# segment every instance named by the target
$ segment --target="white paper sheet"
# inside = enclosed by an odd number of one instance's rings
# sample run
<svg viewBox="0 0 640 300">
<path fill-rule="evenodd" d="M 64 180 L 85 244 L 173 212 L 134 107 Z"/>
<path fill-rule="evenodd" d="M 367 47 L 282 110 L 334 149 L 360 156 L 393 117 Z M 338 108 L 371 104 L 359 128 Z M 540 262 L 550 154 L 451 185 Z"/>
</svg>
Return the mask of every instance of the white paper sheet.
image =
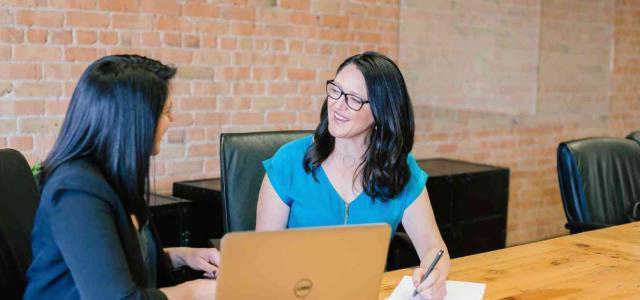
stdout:
<svg viewBox="0 0 640 300">
<path fill-rule="evenodd" d="M 485 284 L 481 283 L 454 281 L 448 280 L 446 283 L 447 294 L 445 298 L 447 300 L 479 300 L 483 299 Z M 420 299 L 419 295 L 413 298 L 413 293 L 415 289 L 412 282 L 412 278 L 405 275 L 388 299 L 389 300 L 397 300 Z"/>
</svg>

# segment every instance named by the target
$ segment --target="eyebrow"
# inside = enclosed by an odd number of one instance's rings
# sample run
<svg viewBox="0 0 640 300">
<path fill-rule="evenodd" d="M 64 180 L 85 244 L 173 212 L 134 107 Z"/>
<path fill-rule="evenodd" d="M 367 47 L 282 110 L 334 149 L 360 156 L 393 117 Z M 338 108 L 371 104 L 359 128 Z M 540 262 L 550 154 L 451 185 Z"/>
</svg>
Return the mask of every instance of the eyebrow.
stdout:
<svg viewBox="0 0 640 300">
<path fill-rule="evenodd" d="M 351 90 L 345 90 L 345 88 L 335 81 L 335 79 L 334 78 L 333 83 L 345 92 L 350 95 L 355 96 L 363 100 L 366 98 L 360 95 L 360 94 L 355 92 Z"/>
</svg>

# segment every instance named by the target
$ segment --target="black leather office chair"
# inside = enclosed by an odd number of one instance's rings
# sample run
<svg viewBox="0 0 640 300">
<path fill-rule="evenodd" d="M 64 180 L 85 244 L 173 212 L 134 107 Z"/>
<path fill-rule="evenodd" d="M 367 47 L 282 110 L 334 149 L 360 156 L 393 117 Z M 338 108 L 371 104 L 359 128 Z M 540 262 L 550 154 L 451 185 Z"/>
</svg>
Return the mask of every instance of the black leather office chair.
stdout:
<svg viewBox="0 0 640 300">
<path fill-rule="evenodd" d="M 637 217 L 638 202 L 640 201 L 640 145 L 634 141 L 618 138 L 590 138 L 560 143 L 557 150 L 557 166 L 560 189 L 567 221 L 566 227 L 573 233 L 591 230 L 628 222 Z"/>
<path fill-rule="evenodd" d="M 640 144 L 640 130 L 639 130 L 632 132 L 625 138 L 633 140 L 638 143 Z"/>
<path fill-rule="evenodd" d="M 265 172 L 261 162 L 273 156 L 283 144 L 313 133 L 309 131 L 275 131 L 273 132 L 229 133 L 220 134 L 220 152 L 223 212 L 223 223 L 225 232 L 255 230 L 256 218 L 256 209 L 259 191 Z"/>
<path fill-rule="evenodd" d="M 26 285 L 26 272 L 31 262 L 31 234 L 36 210 L 39 200 L 39 193 L 28 163 L 19 152 L 11 149 L 0 149 L 0 294 L 2 299 L 21 299 Z"/>
</svg>

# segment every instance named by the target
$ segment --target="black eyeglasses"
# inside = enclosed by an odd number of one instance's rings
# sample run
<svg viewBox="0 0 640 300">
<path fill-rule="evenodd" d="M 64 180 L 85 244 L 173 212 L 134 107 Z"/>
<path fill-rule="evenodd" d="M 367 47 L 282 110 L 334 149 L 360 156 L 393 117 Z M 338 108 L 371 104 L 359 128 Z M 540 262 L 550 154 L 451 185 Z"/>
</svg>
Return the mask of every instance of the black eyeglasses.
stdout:
<svg viewBox="0 0 640 300">
<path fill-rule="evenodd" d="M 343 95 L 345 95 L 345 102 L 347 106 L 351 109 L 355 111 L 359 111 L 363 106 L 365 104 L 369 103 L 369 101 L 363 99 L 356 95 L 345 93 L 340 87 L 335 84 L 333 80 L 328 80 L 326 84 L 326 92 L 328 97 L 334 100 L 338 100 Z"/>
</svg>

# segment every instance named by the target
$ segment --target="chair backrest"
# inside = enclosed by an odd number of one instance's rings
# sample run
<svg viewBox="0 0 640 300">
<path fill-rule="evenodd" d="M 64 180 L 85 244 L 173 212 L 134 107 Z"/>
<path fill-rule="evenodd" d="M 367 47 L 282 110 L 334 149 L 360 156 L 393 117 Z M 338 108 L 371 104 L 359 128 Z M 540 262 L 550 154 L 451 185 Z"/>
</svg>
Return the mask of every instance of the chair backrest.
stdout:
<svg viewBox="0 0 640 300">
<path fill-rule="evenodd" d="M 634 203 L 640 200 L 640 145 L 632 140 L 618 138 L 590 138 L 560 143 L 557 150 L 557 166 L 561 194 L 568 223 L 587 223 L 609 225 L 619 224 L 628 222 Z"/>
<path fill-rule="evenodd" d="M 631 132 L 626 138 L 634 141 L 640 144 L 640 130 L 636 130 L 638 131 Z"/>
<path fill-rule="evenodd" d="M 221 134 L 220 143 L 221 147 L 220 152 L 221 174 L 223 206 L 223 222 L 225 232 L 254 230 L 256 221 L 256 209 L 259 191 L 265 171 L 262 165 L 262 161 L 271 157 L 283 144 L 313 133 L 309 131 L 275 131 L 273 132 L 229 133 Z"/>
<path fill-rule="evenodd" d="M 39 193 L 28 163 L 19 152 L 11 149 L 0 149 L 0 290 L 4 299 L 21 299 L 26 285 L 26 272 L 31 262 L 31 235 L 35 214 L 39 200 Z"/>
</svg>

